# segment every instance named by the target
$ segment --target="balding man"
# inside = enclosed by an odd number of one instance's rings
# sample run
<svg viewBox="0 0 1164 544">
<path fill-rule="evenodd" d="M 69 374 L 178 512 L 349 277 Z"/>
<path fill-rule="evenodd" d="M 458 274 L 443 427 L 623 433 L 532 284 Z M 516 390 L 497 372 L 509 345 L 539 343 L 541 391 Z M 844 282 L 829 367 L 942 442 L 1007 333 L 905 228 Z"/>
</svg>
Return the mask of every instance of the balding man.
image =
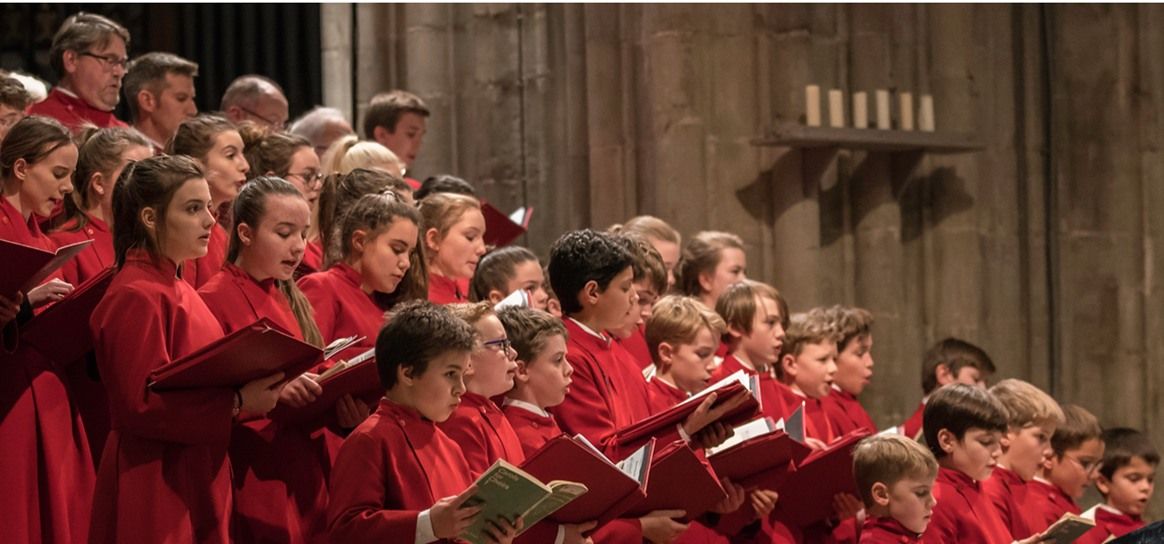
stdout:
<svg viewBox="0 0 1164 544">
<path fill-rule="evenodd" d="M 271 79 L 258 75 L 250 74 L 237 77 L 226 89 L 221 102 L 220 109 L 232 122 L 237 123 L 246 120 L 277 130 L 283 129 L 288 117 L 289 105 L 281 87 Z"/>
<path fill-rule="evenodd" d="M 335 108 L 317 106 L 302 116 L 292 124 L 289 132 L 307 138 L 312 144 L 318 156 L 322 157 L 325 152 L 335 141 L 344 136 L 355 133 L 353 128 L 341 111 Z"/>
</svg>

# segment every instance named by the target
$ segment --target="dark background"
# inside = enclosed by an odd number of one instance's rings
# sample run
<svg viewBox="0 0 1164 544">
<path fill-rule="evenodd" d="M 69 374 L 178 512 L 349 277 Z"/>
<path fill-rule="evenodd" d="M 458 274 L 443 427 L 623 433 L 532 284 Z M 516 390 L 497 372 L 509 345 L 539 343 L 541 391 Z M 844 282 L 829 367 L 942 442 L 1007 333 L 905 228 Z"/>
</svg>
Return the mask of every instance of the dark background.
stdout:
<svg viewBox="0 0 1164 544">
<path fill-rule="evenodd" d="M 238 75 L 256 73 L 270 77 L 281 84 L 290 103 L 290 119 L 322 102 L 319 11 L 317 4 L 6 4 L 0 7 L 0 67 L 32 74 L 54 85 L 58 78 L 50 66 L 49 51 L 53 36 L 65 18 L 78 11 L 97 13 L 111 18 L 129 29 L 131 36 L 128 52 L 130 58 L 152 51 L 172 52 L 200 64 L 199 75 L 195 81 L 199 111 L 216 110 L 225 87 Z M 128 120 L 123 98 L 117 116 Z"/>
</svg>

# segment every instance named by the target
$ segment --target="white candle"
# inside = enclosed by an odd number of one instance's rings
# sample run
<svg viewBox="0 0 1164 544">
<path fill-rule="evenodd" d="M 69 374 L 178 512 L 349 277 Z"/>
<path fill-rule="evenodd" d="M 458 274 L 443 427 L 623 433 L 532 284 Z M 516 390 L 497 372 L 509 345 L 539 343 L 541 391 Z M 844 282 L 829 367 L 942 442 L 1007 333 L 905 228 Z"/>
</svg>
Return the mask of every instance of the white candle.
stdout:
<svg viewBox="0 0 1164 544">
<path fill-rule="evenodd" d="M 805 89 L 805 117 L 807 126 L 821 126 L 822 117 L 821 114 L 820 91 L 820 87 L 816 85 L 808 85 Z"/>
<path fill-rule="evenodd" d="M 853 123 L 854 127 L 863 129 L 868 127 L 867 92 L 854 92 L 852 99 Z"/>
<path fill-rule="evenodd" d="M 888 90 L 880 89 L 875 92 L 876 102 L 877 128 L 884 130 L 891 129 L 890 114 L 890 99 Z"/>
<path fill-rule="evenodd" d="M 900 107 L 899 116 L 899 127 L 901 130 L 910 131 L 914 130 L 914 115 L 912 94 L 908 92 L 899 93 L 899 101 Z"/>
<path fill-rule="evenodd" d="M 932 95 L 924 94 L 920 98 L 919 129 L 922 131 L 931 132 L 935 132 L 934 105 Z"/>
<path fill-rule="evenodd" d="M 836 128 L 841 128 L 845 126 L 843 91 L 831 88 L 828 93 L 829 104 L 830 126 Z"/>
</svg>

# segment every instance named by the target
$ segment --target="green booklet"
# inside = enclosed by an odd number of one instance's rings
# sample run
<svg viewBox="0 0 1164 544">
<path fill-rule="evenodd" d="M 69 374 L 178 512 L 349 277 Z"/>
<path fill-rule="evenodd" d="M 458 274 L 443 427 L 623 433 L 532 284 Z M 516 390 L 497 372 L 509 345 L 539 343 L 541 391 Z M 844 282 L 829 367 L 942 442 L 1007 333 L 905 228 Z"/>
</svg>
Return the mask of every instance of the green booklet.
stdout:
<svg viewBox="0 0 1164 544">
<path fill-rule="evenodd" d="M 489 541 L 485 529 L 490 521 L 503 518 L 512 522 L 520 516 L 523 520 L 523 532 L 557 510 L 588 491 L 585 485 L 575 482 L 555 480 L 545 483 L 506 461 L 500 459 L 476 480 L 477 492 L 465 502 L 466 506 L 482 506 L 481 514 L 460 538 L 474 544 L 484 544 Z"/>
<path fill-rule="evenodd" d="M 1043 532 L 1044 542 L 1048 542 L 1056 544 L 1068 544 L 1072 543 L 1096 525 L 1094 521 L 1080 516 L 1069 513 L 1065 513 L 1062 517 Z"/>
</svg>

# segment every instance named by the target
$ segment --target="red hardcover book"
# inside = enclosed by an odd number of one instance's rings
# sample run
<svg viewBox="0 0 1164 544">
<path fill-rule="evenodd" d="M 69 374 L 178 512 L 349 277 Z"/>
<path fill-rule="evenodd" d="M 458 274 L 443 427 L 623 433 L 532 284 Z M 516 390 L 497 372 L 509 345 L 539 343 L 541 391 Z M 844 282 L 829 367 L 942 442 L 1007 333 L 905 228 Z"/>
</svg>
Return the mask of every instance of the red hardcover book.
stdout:
<svg viewBox="0 0 1164 544">
<path fill-rule="evenodd" d="M 548 516 L 553 521 L 564 524 L 578 524 L 596 520 L 600 526 L 620 516 L 633 506 L 646 498 L 648 482 L 652 468 L 650 460 L 653 456 L 655 443 L 653 439 L 618 465 L 612 462 L 580 436 L 571 437 L 563 435 L 548 442 L 530 456 L 520 468 L 541 480 L 566 480 L 585 484 L 589 491 Z"/>
<path fill-rule="evenodd" d="M 752 419 L 758 415 L 761 409 L 758 376 L 748 375 L 742 371 L 738 371 L 676 405 L 617 431 L 616 434 L 620 443 L 632 443 L 647 437 L 656 436 L 670 431 L 695 411 L 706 396 L 714 392 L 718 395 L 713 408 L 741 396 L 747 396 L 745 402 L 735 409 L 725 414 L 720 420 L 733 426 Z"/>
<path fill-rule="evenodd" d="M 335 406 L 341 397 L 351 394 L 354 399 L 359 400 L 372 407 L 376 406 L 385 392 L 380 380 L 373 349 L 370 349 L 344 363 L 342 367 L 338 364 L 322 374 L 318 382 L 323 392 L 312 402 L 302 407 L 297 408 L 279 404 L 270 412 L 269 417 L 282 423 L 304 426 L 314 429 L 333 425 L 336 419 Z"/>
<path fill-rule="evenodd" d="M 263 318 L 249 326 L 245 327 L 182 358 L 165 365 L 150 374 L 149 387 L 156 390 L 167 390 L 212 387 L 236 388 L 254 380 L 279 372 L 285 372 L 285 380 L 290 380 L 319 363 L 323 358 L 323 350 L 294 338 L 281 330 L 269 319 Z"/>
<path fill-rule="evenodd" d="M 62 246 L 54 252 L 6 240 L 0 240 L 0 262 L 4 262 L 4 274 L 0 276 L 0 294 L 7 296 L 14 295 L 18 292 L 24 292 L 38 285 L 61 266 L 91 244 L 93 240 L 86 240 Z"/>
<path fill-rule="evenodd" d="M 812 450 L 807 446 L 795 440 L 769 418 L 762 418 L 736 428 L 733 438 L 739 437 L 738 441 L 730 440 L 722 446 L 708 451 L 708 461 L 720 477 L 729 479 L 748 488 L 758 488 L 775 489 L 786 476 L 791 473 L 795 463 L 808 456 Z"/>
<path fill-rule="evenodd" d="M 506 246 L 527 232 L 529 219 L 531 215 L 532 209 L 526 209 L 521 223 L 516 222 L 489 203 L 483 201 L 481 208 L 486 224 L 486 229 L 483 240 L 489 245 L 497 247 Z"/>
<path fill-rule="evenodd" d="M 647 498 L 630 509 L 630 517 L 640 517 L 656 510 L 671 509 L 680 509 L 686 512 L 686 519 L 694 519 L 708 511 L 727 496 L 713 468 L 683 441 L 675 441 L 656 452 L 651 464 L 651 477 L 647 490 Z"/>
<path fill-rule="evenodd" d="M 837 439 L 825 449 L 814 451 L 801 461 L 794 472 L 787 478 L 779 490 L 782 499 L 778 502 L 773 516 L 791 526 L 804 527 L 826 520 L 835 514 L 832 506 L 834 496 L 841 493 L 858 494 L 852 471 L 852 451 L 858 442 L 869 435 L 868 431 L 859 428 Z"/>
<path fill-rule="evenodd" d="M 22 339 L 51 360 L 63 366 L 82 360 L 85 353 L 93 349 L 92 336 L 89 327 L 89 319 L 96 306 L 102 299 L 113 278 L 114 272 L 113 268 L 109 268 L 83 283 L 65 298 L 53 304 L 31 320 L 21 328 Z"/>
</svg>

